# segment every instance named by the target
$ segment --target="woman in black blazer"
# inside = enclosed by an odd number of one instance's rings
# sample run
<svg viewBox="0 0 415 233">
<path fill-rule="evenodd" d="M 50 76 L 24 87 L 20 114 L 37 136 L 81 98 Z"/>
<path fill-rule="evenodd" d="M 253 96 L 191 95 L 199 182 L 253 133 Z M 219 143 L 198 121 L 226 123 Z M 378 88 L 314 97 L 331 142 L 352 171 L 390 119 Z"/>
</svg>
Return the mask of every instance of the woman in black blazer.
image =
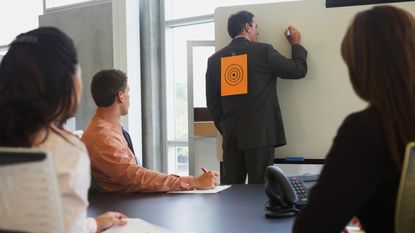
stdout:
<svg viewBox="0 0 415 233">
<path fill-rule="evenodd" d="M 415 19 L 409 12 L 392 6 L 378 6 L 357 14 L 352 24 L 347 31 L 342 43 L 341 52 L 344 60 L 348 67 L 351 82 L 356 94 L 368 103 L 368 107 L 362 111 L 351 114 L 344 121 L 338 131 L 328 155 L 318 182 L 312 189 L 310 193 L 309 204 L 302 209 L 295 222 L 294 233 L 313 232 L 340 232 L 355 215 L 367 233 L 374 232 L 394 232 L 394 218 L 395 206 L 405 146 L 409 142 L 415 140 Z"/>
</svg>

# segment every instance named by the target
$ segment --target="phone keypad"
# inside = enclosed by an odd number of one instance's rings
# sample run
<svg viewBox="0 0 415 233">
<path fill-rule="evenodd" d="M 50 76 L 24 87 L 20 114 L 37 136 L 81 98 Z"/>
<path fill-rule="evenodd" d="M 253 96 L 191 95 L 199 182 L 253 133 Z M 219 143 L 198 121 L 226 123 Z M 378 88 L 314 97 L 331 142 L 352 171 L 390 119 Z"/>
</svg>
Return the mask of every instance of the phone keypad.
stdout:
<svg viewBox="0 0 415 233">
<path fill-rule="evenodd" d="M 299 182 L 296 177 L 290 177 L 290 181 L 300 201 L 301 200 L 307 200 L 307 194 L 303 185 L 300 180 Z"/>
</svg>

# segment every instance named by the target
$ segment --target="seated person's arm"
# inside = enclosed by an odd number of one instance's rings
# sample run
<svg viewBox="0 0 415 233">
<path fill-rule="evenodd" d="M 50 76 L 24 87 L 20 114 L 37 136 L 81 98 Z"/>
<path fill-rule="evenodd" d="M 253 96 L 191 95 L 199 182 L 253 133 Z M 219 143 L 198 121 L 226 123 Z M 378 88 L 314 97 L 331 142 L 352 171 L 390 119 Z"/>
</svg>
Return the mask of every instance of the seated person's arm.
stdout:
<svg viewBox="0 0 415 233">
<path fill-rule="evenodd" d="M 215 186 L 215 173 L 206 173 L 199 177 L 186 176 L 182 177 L 174 175 L 168 175 L 147 169 L 141 166 L 136 164 L 132 152 L 129 150 L 128 145 L 119 138 L 111 137 L 106 137 L 104 147 L 102 143 L 89 143 L 88 148 L 90 153 L 92 168 L 97 171 L 96 178 L 98 184 L 103 186 L 104 191 L 148 192 L 161 192 L 181 190 L 200 189 L 209 189 Z M 108 190 L 104 183 L 112 183 L 116 190 Z"/>
</svg>

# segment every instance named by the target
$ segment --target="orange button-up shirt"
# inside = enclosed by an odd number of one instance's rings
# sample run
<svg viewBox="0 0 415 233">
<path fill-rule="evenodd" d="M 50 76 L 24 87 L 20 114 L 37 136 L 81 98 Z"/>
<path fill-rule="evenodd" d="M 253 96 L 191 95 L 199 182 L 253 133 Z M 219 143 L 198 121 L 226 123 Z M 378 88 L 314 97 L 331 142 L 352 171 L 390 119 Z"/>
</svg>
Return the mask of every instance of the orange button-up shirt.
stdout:
<svg viewBox="0 0 415 233">
<path fill-rule="evenodd" d="M 147 169 L 137 164 L 133 153 L 128 146 L 127 142 L 122 133 L 122 126 L 117 118 L 106 113 L 102 109 L 98 108 L 88 125 L 82 137 L 82 141 L 86 144 L 91 161 L 92 174 L 100 188 L 104 191 L 113 192 L 161 192 L 181 190 L 189 190 L 194 188 L 194 177 L 182 177 L 175 175 L 168 175 Z"/>
</svg>

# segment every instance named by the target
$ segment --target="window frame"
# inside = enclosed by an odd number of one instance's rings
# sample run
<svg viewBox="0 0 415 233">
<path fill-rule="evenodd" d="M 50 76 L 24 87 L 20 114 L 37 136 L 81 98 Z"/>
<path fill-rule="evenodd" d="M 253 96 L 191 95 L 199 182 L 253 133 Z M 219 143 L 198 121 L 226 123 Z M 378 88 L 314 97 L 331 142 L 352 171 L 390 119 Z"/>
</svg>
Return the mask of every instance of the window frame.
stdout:
<svg viewBox="0 0 415 233">
<path fill-rule="evenodd" d="M 167 62 L 172 59 L 167 57 L 166 44 L 170 42 L 168 40 L 167 42 L 166 33 L 168 30 L 173 29 L 177 27 L 182 27 L 208 23 L 214 23 L 214 14 L 195 16 L 197 17 L 190 17 L 178 19 L 168 20 L 164 20 L 164 0 L 163 0 L 161 8 L 163 9 L 161 16 L 164 25 L 161 32 L 162 40 L 162 45 L 161 45 L 163 61 L 161 65 L 162 73 L 162 99 L 163 97 L 162 105 L 163 111 L 162 118 L 162 122 L 163 148 L 162 152 L 163 156 L 162 160 L 166 162 L 163 165 L 163 170 L 168 173 L 169 169 L 169 147 L 183 146 L 187 147 L 190 155 L 189 146 L 189 140 L 178 140 L 176 139 L 170 140 L 168 136 L 168 129 L 167 102 L 168 97 L 167 74 Z M 189 175 L 190 173 L 190 166 L 191 162 L 189 157 Z"/>
</svg>

